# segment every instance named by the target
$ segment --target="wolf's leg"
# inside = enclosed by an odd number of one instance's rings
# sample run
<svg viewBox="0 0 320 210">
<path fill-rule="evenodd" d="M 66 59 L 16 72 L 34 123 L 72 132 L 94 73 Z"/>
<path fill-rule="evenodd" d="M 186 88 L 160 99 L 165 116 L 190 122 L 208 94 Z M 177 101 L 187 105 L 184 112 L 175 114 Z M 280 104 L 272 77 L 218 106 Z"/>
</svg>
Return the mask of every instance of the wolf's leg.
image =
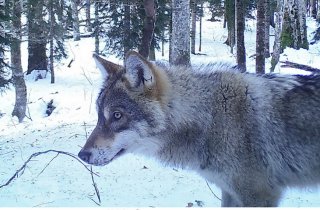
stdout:
<svg viewBox="0 0 320 210">
<path fill-rule="evenodd" d="M 281 196 L 281 191 L 276 189 L 266 189 L 261 186 L 261 188 L 259 189 L 251 189 L 245 188 L 247 189 L 243 190 L 239 196 L 243 204 L 243 206 L 250 207 L 277 207 Z"/>
<path fill-rule="evenodd" d="M 238 207 L 242 205 L 235 199 L 235 198 L 225 191 L 222 191 L 222 199 L 221 206 L 224 207 Z"/>
</svg>

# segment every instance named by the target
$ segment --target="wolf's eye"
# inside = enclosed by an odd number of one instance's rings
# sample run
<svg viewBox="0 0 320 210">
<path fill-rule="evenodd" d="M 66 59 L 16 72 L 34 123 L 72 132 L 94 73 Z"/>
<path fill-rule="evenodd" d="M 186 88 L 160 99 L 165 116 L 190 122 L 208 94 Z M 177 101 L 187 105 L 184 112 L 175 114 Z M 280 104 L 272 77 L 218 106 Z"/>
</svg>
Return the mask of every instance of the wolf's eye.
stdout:
<svg viewBox="0 0 320 210">
<path fill-rule="evenodd" d="M 113 112 L 113 115 L 114 119 L 118 120 L 122 117 L 122 113 L 118 111 L 114 111 L 116 112 Z"/>
</svg>

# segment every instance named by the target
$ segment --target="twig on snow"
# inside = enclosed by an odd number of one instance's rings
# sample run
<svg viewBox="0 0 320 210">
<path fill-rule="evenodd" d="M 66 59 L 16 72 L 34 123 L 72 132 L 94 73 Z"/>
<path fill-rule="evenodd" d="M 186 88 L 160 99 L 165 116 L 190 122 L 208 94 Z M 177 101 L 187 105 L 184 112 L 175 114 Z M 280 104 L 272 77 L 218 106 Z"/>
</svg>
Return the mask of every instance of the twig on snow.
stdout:
<svg viewBox="0 0 320 210">
<path fill-rule="evenodd" d="M 99 191 L 93 176 L 92 170 L 92 166 L 90 167 L 91 173 L 91 177 L 95 191 L 99 202 L 99 204 L 101 204 L 101 200 Z"/>
<path fill-rule="evenodd" d="M 209 181 L 205 180 L 208 187 L 211 192 L 214 196 L 215 197 L 219 200 L 221 201 L 221 200 L 213 191 L 208 183 L 208 182 Z"/>
<path fill-rule="evenodd" d="M 29 162 L 35 157 L 39 156 L 39 155 L 51 152 L 55 152 L 59 154 L 62 154 L 67 155 L 75 159 L 79 162 L 91 173 L 99 177 L 99 175 L 93 172 L 82 162 L 73 154 L 68 152 L 56 150 L 46 150 L 48 151 L 39 152 L 32 154 L 25 162 L 15 173 L 5 184 L 0 185 L 0 189 L 1 188 L 10 184 L 15 178 L 19 177 L 19 175 L 22 175 L 24 170 Z"/>
</svg>

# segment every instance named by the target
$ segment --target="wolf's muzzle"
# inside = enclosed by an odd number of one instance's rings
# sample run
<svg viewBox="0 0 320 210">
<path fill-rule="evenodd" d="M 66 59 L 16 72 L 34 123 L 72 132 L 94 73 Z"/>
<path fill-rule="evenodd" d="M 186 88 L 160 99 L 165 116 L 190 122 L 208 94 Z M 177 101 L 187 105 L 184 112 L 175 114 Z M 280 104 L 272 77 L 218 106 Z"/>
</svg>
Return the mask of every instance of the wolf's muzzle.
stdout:
<svg viewBox="0 0 320 210">
<path fill-rule="evenodd" d="M 83 150 L 82 150 L 78 153 L 78 157 L 82 160 L 87 163 L 89 163 L 90 157 L 92 154 L 93 153 Z"/>
</svg>

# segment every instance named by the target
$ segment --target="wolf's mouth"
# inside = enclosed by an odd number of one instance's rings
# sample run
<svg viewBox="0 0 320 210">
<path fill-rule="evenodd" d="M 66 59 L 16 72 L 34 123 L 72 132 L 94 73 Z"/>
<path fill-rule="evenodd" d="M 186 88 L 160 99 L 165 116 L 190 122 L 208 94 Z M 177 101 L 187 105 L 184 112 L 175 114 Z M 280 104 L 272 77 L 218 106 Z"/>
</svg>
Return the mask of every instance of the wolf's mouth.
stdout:
<svg viewBox="0 0 320 210">
<path fill-rule="evenodd" d="M 93 163 L 93 165 L 98 166 L 103 166 L 108 164 L 119 157 L 124 154 L 126 150 L 124 149 L 120 149 L 119 152 L 117 152 L 115 156 L 109 160 L 105 159 L 107 158 L 102 159 L 104 160 L 100 162 L 101 161 Z"/>
</svg>

